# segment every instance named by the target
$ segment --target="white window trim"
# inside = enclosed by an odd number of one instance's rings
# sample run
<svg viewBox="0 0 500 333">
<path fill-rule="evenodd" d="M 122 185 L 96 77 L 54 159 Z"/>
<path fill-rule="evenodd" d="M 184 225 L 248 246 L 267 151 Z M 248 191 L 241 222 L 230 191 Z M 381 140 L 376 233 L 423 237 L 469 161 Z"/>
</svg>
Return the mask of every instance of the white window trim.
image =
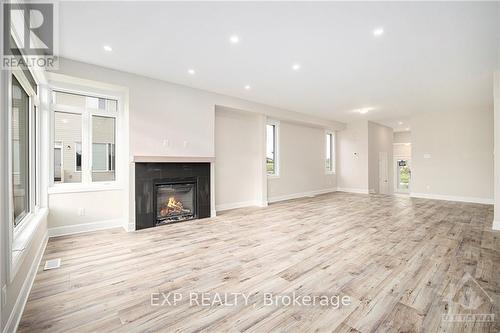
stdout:
<svg viewBox="0 0 500 333">
<path fill-rule="evenodd" d="M 93 85 L 82 85 L 70 83 L 66 81 L 50 80 L 50 94 L 51 98 L 50 109 L 50 133 L 51 137 L 50 142 L 51 145 L 50 150 L 50 179 L 48 191 L 49 194 L 58 193 L 67 193 L 110 190 L 122 190 L 126 171 L 124 167 L 118 162 L 121 158 L 123 149 L 117 149 L 115 144 L 115 180 L 111 181 L 92 181 L 92 116 L 101 116 L 115 119 L 115 142 L 123 142 L 119 137 L 124 119 L 124 95 L 122 90 L 107 89 Z M 82 182 L 78 183 L 54 183 L 54 158 L 53 154 L 54 144 L 54 111 L 79 114 L 82 114 Z M 85 107 L 85 108 L 55 104 L 52 97 L 56 91 L 100 98 L 111 99 L 117 101 L 117 108 L 116 112 Z"/>
<path fill-rule="evenodd" d="M 266 123 L 266 125 L 273 125 L 275 129 L 274 155 L 275 159 L 275 168 L 274 173 L 270 174 L 269 174 L 266 169 L 267 178 L 272 179 L 279 178 L 280 176 L 280 123 L 278 120 L 274 120 L 268 119 Z M 266 148 L 267 146 L 267 137 L 266 138 Z M 266 134 L 267 136 L 267 131 L 266 130 Z M 266 153 L 267 155 L 267 150 Z"/>
<path fill-rule="evenodd" d="M 332 140 L 330 148 L 331 148 L 331 170 L 326 169 L 326 157 L 325 155 L 324 162 L 325 170 L 325 174 L 330 175 L 332 175 L 336 173 L 336 151 L 335 146 L 336 142 L 335 131 L 327 130 L 325 132 L 325 137 L 330 134 Z M 326 146 L 327 144 L 325 139 L 324 144 L 324 152 L 326 152 Z"/>
<path fill-rule="evenodd" d="M 5 71 L 7 94 L 6 102 L 7 118 L 7 156 L 8 192 L 8 216 L 9 232 L 8 247 L 9 257 L 7 271 L 9 281 L 13 281 L 26 255 L 26 251 L 30 244 L 40 223 L 44 220 L 48 213 L 47 209 L 40 206 L 40 193 L 41 189 L 40 172 L 40 160 L 41 119 L 40 104 L 38 96 L 38 92 L 33 89 L 26 76 L 21 70 L 14 69 L 10 71 Z M 29 98 L 29 153 L 30 157 L 28 169 L 29 173 L 29 211 L 18 224 L 14 227 L 14 204 L 12 194 L 13 189 L 12 172 L 12 163 L 13 145 L 11 125 L 12 119 L 12 76 L 15 76 L 17 80 L 28 94 Z M 35 111 L 39 113 L 35 119 Z"/>
</svg>

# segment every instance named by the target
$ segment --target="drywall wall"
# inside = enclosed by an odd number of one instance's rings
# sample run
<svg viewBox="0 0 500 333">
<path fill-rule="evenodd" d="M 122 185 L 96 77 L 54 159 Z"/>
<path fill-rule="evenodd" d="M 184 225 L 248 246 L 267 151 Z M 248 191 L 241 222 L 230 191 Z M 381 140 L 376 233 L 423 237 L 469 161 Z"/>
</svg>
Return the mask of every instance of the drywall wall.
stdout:
<svg viewBox="0 0 500 333">
<path fill-rule="evenodd" d="M 465 111 L 455 110 L 430 113 L 421 113 L 411 117 L 412 129 L 412 196 L 419 196 L 476 202 L 493 203 L 494 174 L 493 162 L 493 105 L 491 108 Z"/>
<path fill-rule="evenodd" d="M 338 172 L 337 174 L 338 190 L 364 193 L 368 193 L 368 121 L 355 121 L 347 124 L 345 129 L 337 133 L 337 168 Z"/>
<path fill-rule="evenodd" d="M 264 133 L 265 127 L 265 117 L 259 114 L 239 111 L 222 107 L 216 107 L 215 118 L 215 202 L 217 211 L 247 206 L 263 206 L 265 202 L 262 197 L 262 193 L 267 190 L 263 181 L 265 165 Z"/>
<path fill-rule="evenodd" d="M 49 216 L 49 227 L 51 229 L 71 226 L 75 228 L 79 227 L 84 228 L 83 224 L 91 224 L 97 222 L 109 225 L 119 226 L 124 224 L 125 210 L 126 208 L 123 202 L 123 190 L 110 190 L 108 191 L 94 191 L 66 193 L 53 193 L 49 195 L 49 205 L 50 209 Z M 62 229 L 57 234 L 53 231 L 53 235 L 68 233 Z M 92 229 L 92 225 L 87 227 Z"/>
<path fill-rule="evenodd" d="M 393 193 L 393 169 L 392 165 L 393 161 L 393 129 L 373 122 L 368 122 L 368 180 L 370 193 L 381 193 L 380 187 L 379 162 L 379 157 L 380 153 L 386 153 L 387 155 L 386 161 L 387 165 L 387 179 L 381 181 L 388 182 L 388 194 Z"/>
<path fill-rule="evenodd" d="M 281 121 L 279 125 L 279 136 L 278 140 L 279 148 L 279 177 L 268 177 L 268 200 L 271 202 L 313 194 L 330 192 L 336 189 L 336 174 L 326 174 L 325 166 L 326 134 L 325 129 L 300 125 Z"/>
<path fill-rule="evenodd" d="M 411 143 L 411 132 L 409 131 L 402 131 L 400 132 L 394 132 L 393 139 L 393 143 Z"/>
</svg>

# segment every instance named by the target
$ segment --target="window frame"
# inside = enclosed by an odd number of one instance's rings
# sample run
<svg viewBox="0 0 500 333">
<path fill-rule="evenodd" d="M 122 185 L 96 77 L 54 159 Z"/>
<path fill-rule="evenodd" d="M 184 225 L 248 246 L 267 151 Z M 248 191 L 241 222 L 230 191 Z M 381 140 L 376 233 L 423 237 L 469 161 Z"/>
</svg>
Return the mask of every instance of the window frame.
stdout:
<svg viewBox="0 0 500 333">
<path fill-rule="evenodd" d="M 39 131 L 35 131 L 39 126 L 39 116 L 35 115 L 39 108 L 38 93 L 30 84 L 25 74 L 20 70 L 13 69 L 9 75 L 8 84 L 9 93 L 8 94 L 8 108 L 7 117 L 8 129 L 7 133 L 8 137 L 8 187 L 9 223 L 13 229 L 14 239 L 24 230 L 37 212 L 39 208 L 39 196 L 37 192 L 40 189 L 38 173 L 39 167 L 39 150 L 37 144 L 39 141 Z M 14 215 L 14 201 L 13 192 L 14 186 L 12 177 L 13 171 L 13 152 L 14 154 L 12 131 L 13 111 L 12 98 L 13 94 L 12 87 L 14 76 L 28 96 L 28 191 L 28 197 L 27 210 L 16 225 Z"/>
<path fill-rule="evenodd" d="M 266 174 L 268 178 L 280 178 L 280 150 L 279 146 L 280 138 L 280 121 L 268 119 L 266 123 L 266 136 L 265 140 L 266 144 L 266 148 L 265 157 L 267 161 L 267 126 L 274 126 L 274 140 L 273 144 L 274 152 L 274 172 L 270 174 L 267 170 L 267 162 L 266 163 Z"/>
<path fill-rule="evenodd" d="M 330 130 L 326 130 L 325 132 L 324 149 L 325 155 L 324 162 L 325 174 L 329 175 L 331 174 L 335 174 L 336 172 L 336 158 L 335 153 L 336 155 L 335 143 L 336 141 L 335 132 Z M 330 168 L 329 170 L 326 164 L 327 158 L 326 152 L 327 154 L 327 140 L 330 140 L 330 157 L 331 161 L 330 164 Z"/>
<path fill-rule="evenodd" d="M 122 173 L 126 170 L 117 162 L 121 155 L 121 150 L 116 150 L 116 144 L 123 119 L 123 105 L 124 97 L 121 92 L 116 91 L 104 90 L 100 88 L 71 84 L 67 82 L 50 82 L 50 150 L 51 154 L 50 159 L 50 177 L 48 190 L 49 194 L 56 193 L 79 192 L 102 190 L 123 189 Z M 54 157 L 55 125 L 54 121 L 55 117 L 55 112 L 63 112 L 77 114 L 81 114 L 82 118 L 82 164 L 81 171 L 75 171 L 82 174 L 82 181 L 77 183 L 58 183 L 54 181 Z M 92 181 L 92 116 L 98 116 L 110 118 L 114 118 L 115 132 L 115 176 L 114 180 L 104 181 Z M 85 107 L 78 107 L 60 104 L 55 103 L 54 96 L 56 92 L 81 95 L 94 98 L 112 100 L 116 100 L 116 111 L 113 111 L 90 108 L 87 99 Z M 106 107 L 110 104 L 107 100 Z"/>
</svg>

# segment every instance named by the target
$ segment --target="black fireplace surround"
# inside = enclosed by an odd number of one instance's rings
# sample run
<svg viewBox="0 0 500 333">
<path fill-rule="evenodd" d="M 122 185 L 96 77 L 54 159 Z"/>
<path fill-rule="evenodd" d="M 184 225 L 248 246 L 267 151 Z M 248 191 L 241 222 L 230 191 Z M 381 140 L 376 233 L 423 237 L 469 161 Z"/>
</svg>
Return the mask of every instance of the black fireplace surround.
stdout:
<svg viewBox="0 0 500 333">
<path fill-rule="evenodd" d="M 195 219 L 210 217 L 210 163 L 135 163 L 135 216 L 136 230 L 167 224 Z"/>
</svg>

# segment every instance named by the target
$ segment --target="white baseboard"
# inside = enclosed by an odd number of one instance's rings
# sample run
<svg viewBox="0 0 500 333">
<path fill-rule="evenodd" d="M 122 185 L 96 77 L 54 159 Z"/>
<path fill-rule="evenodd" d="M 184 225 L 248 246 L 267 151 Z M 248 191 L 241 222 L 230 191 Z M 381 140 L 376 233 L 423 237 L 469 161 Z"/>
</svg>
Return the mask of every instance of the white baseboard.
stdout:
<svg viewBox="0 0 500 333">
<path fill-rule="evenodd" d="M 337 191 L 344 192 L 354 193 L 363 194 L 369 194 L 369 190 L 368 189 L 358 188 L 342 188 L 338 187 L 337 190 Z"/>
<path fill-rule="evenodd" d="M 313 197 L 318 195 L 327 193 L 336 192 L 338 188 L 328 188 L 330 189 L 325 189 L 296 193 L 284 195 L 271 197 L 268 198 L 268 202 L 270 203 L 288 200 L 307 197 Z"/>
<path fill-rule="evenodd" d="M 48 239 L 48 234 L 46 231 L 44 238 L 39 247 L 36 253 L 26 277 L 20 291 L 15 304 L 9 317 L 4 328 L 3 333 L 7 333 L 16 332 L 19 324 L 31 290 L 43 256 L 45 250 L 47 245 Z"/>
<path fill-rule="evenodd" d="M 115 228 L 121 227 L 125 229 L 124 223 L 123 219 L 115 219 L 111 220 L 107 220 L 96 222 L 81 224 L 66 226 L 54 227 L 48 229 L 48 233 L 49 237 L 53 237 L 67 235 L 76 234 L 86 232 Z"/>
<path fill-rule="evenodd" d="M 493 222 L 492 229 L 495 230 L 499 230 L 500 232 L 500 221 L 498 220 L 494 221 Z"/>
<path fill-rule="evenodd" d="M 219 211 L 223 211 L 233 209 L 248 207 L 261 207 L 263 206 L 261 202 L 259 201 L 243 201 L 245 202 L 240 202 L 224 204 L 216 205 L 216 212 Z"/>
<path fill-rule="evenodd" d="M 460 202 L 477 203 L 482 204 L 494 204 L 494 199 L 492 198 L 465 197 L 459 196 L 454 196 L 434 194 L 420 193 L 411 192 L 409 197 L 419 198 L 439 200 L 451 201 Z"/>
</svg>

